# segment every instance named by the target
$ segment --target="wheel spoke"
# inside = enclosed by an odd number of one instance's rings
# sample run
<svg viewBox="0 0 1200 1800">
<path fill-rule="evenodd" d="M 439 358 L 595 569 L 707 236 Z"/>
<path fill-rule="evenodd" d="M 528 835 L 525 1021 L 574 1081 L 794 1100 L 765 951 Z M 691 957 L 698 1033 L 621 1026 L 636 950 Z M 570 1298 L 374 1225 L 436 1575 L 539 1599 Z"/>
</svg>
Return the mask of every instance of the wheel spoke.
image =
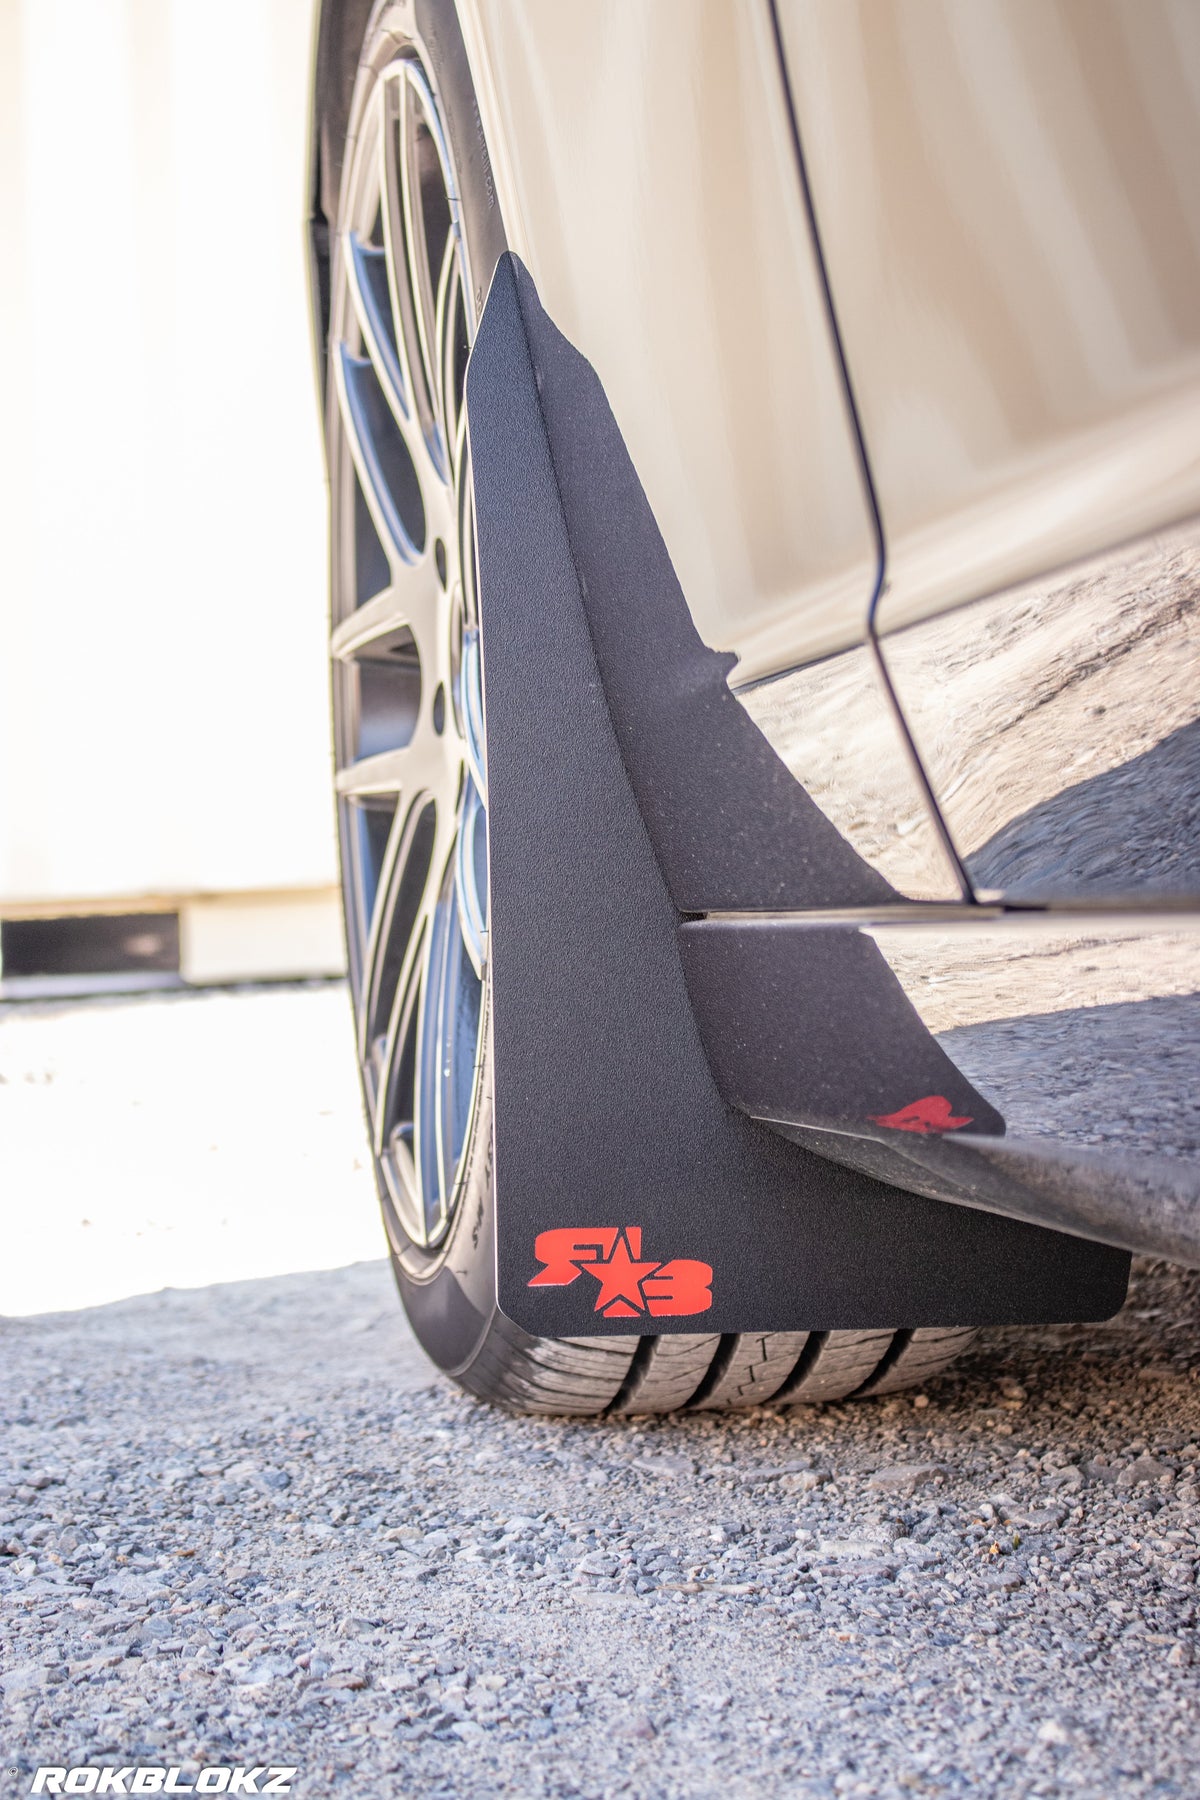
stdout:
<svg viewBox="0 0 1200 1800">
<path fill-rule="evenodd" d="M 409 962 L 432 903 L 429 897 L 434 847 L 436 843 L 436 811 L 419 798 L 406 808 L 397 806 L 380 875 L 366 945 L 359 1017 L 360 1054 L 365 1058 L 374 1055 L 374 1047 L 387 1039 L 397 993 L 404 990 Z"/>
<path fill-rule="evenodd" d="M 359 759 L 336 773 L 335 781 L 337 792 L 345 798 L 361 800 L 374 796 L 382 797 L 400 795 L 409 787 L 412 765 L 405 750 L 394 750 Z"/>
<path fill-rule="evenodd" d="M 457 234 L 446 153 L 431 94 L 423 74 L 414 63 L 404 65 L 399 139 L 401 196 L 408 278 L 424 388 L 424 408 L 432 456 L 446 478 L 450 477 L 445 423 L 438 404 L 440 392 L 437 319 L 438 296 L 446 254 Z"/>
<path fill-rule="evenodd" d="M 461 289 L 457 232 L 452 226 L 447 238 L 437 285 L 433 342 L 436 349 L 436 388 L 443 446 L 448 447 L 456 442 L 457 403 L 454 391 L 454 322 L 457 295 Z"/>
<path fill-rule="evenodd" d="M 354 465 L 371 518 L 391 563 L 412 564 L 424 549 L 425 513 L 416 471 L 408 445 L 401 434 L 370 359 L 355 357 L 344 344 L 339 345 L 333 360 L 339 404 Z"/>
<path fill-rule="evenodd" d="M 419 910 L 401 964 L 389 1016 L 382 1037 L 377 1034 L 365 1048 L 378 1069 L 372 1132 L 376 1154 L 382 1156 L 395 1129 L 413 1126 L 416 1108 L 400 1104 L 406 1097 L 395 1092 L 401 1055 L 412 1030 L 415 1012 L 420 1008 L 436 906 L 437 889 L 432 873 L 422 889 Z M 401 1117 L 396 1116 L 398 1104 Z"/>
<path fill-rule="evenodd" d="M 361 757 L 337 772 L 335 780 L 337 792 L 344 798 L 358 801 L 403 795 L 412 798 L 419 792 L 428 791 L 436 795 L 441 804 L 453 807 L 456 773 L 447 768 L 445 752 L 440 742 L 428 728 L 418 725 L 411 741 L 403 747 Z"/>
<path fill-rule="evenodd" d="M 443 892 L 434 908 L 425 941 L 424 971 L 416 1031 L 415 1110 L 413 1141 L 414 1159 L 421 1190 L 424 1227 L 428 1238 L 439 1233 L 448 1217 L 452 1169 L 448 1171 L 443 1130 L 442 1090 L 446 1078 L 445 1059 L 452 1043 L 447 1033 L 448 972 L 453 948 L 450 910 Z"/>
<path fill-rule="evenodd" d="M 422 430 L 428 431 L 431 421 L 414 374 L 420 359 L 420 346 L 407 270 L 405 207 L 401 169 L 403 144 L 408 130 L 409 90 L 402 66 L 396 66 L 382 83 L 381 118 L 378 146 L 378 172 L 386 264 L 392 320 L 392 335 L 396 345 L 404 392 Z"/>
<path fill-rule="evenodd" d="M 451 1092 L 454 1070 L 455 1037 L 453 1030 L 457 967 L 456 913 L 445 897 L 439 902 L 427 979 L 425 1024 L 427 1036 L 422 1046 L 422 1072 L 428 1083 L 417 1117 L 417 1144 L 423 1154 L 421 1162 L 427 1217 L 433 1201 L 434 1216 L 429 1225 L 432 1231 L 440 1230 L 446 1221 L 453 1178 Z"/>
<path fill-rule="evenodd" d="M 401 1215 L 400 1228 L 404 1235 L 398 1242 L 385 1208 L 385 1223 L 394 1249 L 401 1255 L 407 1247 L 405 1239 L 423 1244 L 427 1241 L 422 1224 L 424 1211 L 419 1181 L 413 1151 L 413 1130 L 410 1124 L 395 1129 L 389 1137 L 386 1149 L 385 1176 Z"/>
<path fill-rule="evenodd" d="M 426 656 L 432 661 L 438 621 L 439 589 L 432 565 L 406 571 L 402 582 L 383 589 L 349 613 L 333 630 L 330 640 L 330 653 L 336 661 L 347 664 L 368 660 L 377 662 Z"/>
<path fill-rule="evenodd" d="M 387 252 L 364 242 L 357 232 L 350 232 L 348 239 L 347 269 L 353 303 L 367 353 L 374 367 L 397 422 L 407 421 L 409 414 L 406 386 L 398 348 L 390 294 Z"/>
<path fill-rule="evenodd" d="M 431 913 L 420 922 L 412 938 L 402 980 L 397 989 L 393 1011 L 385 1038 L 372 1046 L 377 1067 L 371 1123 L 372 1147 L 388 1174 L 401 1175 L 401 1201 L 409 1215 L 405 1224 L 420 1243 L 426 1240 L 421 1178 L 415 1155 L 416 1097 L 399 1091 L 400 1068 L 418 1025 L 424 987 L 422 976 L 428 953 L 428 942 L 432 919 Z M 399 1145 L 407 1146 L 407 1157 L 397 1154 Z"/>
<path fill-rule="evenodd" d="M 402 1055 L 416 1016 L 418 1032 L 428 990 L 440 900 L 454 833 L 453 817 L 436 815 L 432 837 L 408 897 L 402 894 L 403 871 L 399 855 L 389 903 L 393 911 L 388 925 L 400 924 L 406 933 L 402 954 L 389 970 L 385 961 L 395 952 L 382 926 L 374 942 L 375 958 L 367 977 L 372 989 L 381 999 L 391 989 L 391 1001 L 381 1037 L 378 1014 L 373 1022 L 364 1010 L 364 1052 L 375 1063 L 377 1083 L 372 1127 L 376 1153 L 382 1156 L 394 1128 L 412 1125 L 420 1106 L 405 1108 L 396 1088 Z"/>
<path fill-rule="evenodd" d="M 402 591 L 392 586 L 377 594 L 350 613 L 333 631 L 331 639 L 331 653 L 338 661 L 351 662 L 368 653 L 377 654 L 385 649 L 388 639 L 413 626 L 413 610 L 410 581 Z"/>
<path fill-rule="evenodd" d="M 478 585 L 474 499 L 471 479 L 466 411 L 464 407 L 460 420 L 456 481 L 458 551 L 464 602 L 464 616 L 468 626 L 479 626 Z"/>
</svg>

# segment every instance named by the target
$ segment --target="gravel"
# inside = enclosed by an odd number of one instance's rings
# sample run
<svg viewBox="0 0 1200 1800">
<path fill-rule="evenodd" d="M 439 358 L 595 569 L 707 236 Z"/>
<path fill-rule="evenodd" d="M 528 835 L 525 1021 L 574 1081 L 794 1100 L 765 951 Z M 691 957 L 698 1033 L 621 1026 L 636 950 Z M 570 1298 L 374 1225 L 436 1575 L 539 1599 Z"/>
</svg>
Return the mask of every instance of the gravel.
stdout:
<svg viewBox="0 0 1200 1800">
<path fill-rule="evenodd" d="M 96 1008 L 0 1016 L 0 1119 L 17 1125 L 19 1230 L 7 1247 L 0 1339 L 0 1792 L 22 1796 L 37 1763 L 278 1763 L 301 1768 L 297 1794 L 433 1799 L 744 1796 L 1194 1796 L 1200 1751 L 1196 1574 L 1200 1542 L 1200 1277 L 1141 1264 L 1129 1308 L 1108 1326 L 986 1333 L 957 1372 L 917 1394 L 774 1413 L 602 1422 L 516 1420 L 472 1402 L 431 1371 L 406 1330 L 384 1262 L 213 1283 L 195 1255 L 208 1218 L 224 1232 L 234 1268 L 260 1270 L 267 1253 L 334 1255 L 365 1229 L 358 1122 L 345 1095 L 341 995 L 331 990 L 129 1003 L 105 1016 Z M 229 1197 L 256 1151 L 242 1062 L 269 1060 L 282 1044 L 296 1079 L 275 1079 L 269 1108 L 276 1183 L 259 1194 L 251 1239 Z M 175 1286 L 102 1305 L 122 1276 L 126 1238 Z M 37 1313 L 28 1299 L 64 1254 L 81 1302 L 73 1312 Z M 178 1137 L 191 1118 L 174 1088 L 204 1091 L 204 1161 Z M 86 1116 L 85 1163 L 58 1152 Z M 294 1206 L 307 1222 L 299 1251 L 287 1231 Z M 125 1169 L 137 1176 L 136 1205 L 117 1192 Z M 108 1251 L 88 1263 L 98 1224 Z M 313 1093 L 341 1095 L 318 1114 Z M 176 1082 L 154 1077 L 169 1056 Z"/>
<path fill-rule="evenodd" d="M 132 1299 L 88 1311 L 4 1321 L 0 1528 L 1 1680 L 9 1792 L 22 1794 L 37 1763 L 279 1763 L 301 1767 L 298 1794 L 628 1796 L 1194 1795 L 1198 1751 L 1195 1575 L 1200 1552 L 1200 1281 L 1162 1264 L 1142 1267 L 1131 1307 L 1112 1326 L 990 1334 L 960 1372 L 915 1396 L 786 1412 L 623 1422 L 519 1421 L 470 1401 L 425 1366 L 403 1326 L 384 1263 Z"/>
</svg>

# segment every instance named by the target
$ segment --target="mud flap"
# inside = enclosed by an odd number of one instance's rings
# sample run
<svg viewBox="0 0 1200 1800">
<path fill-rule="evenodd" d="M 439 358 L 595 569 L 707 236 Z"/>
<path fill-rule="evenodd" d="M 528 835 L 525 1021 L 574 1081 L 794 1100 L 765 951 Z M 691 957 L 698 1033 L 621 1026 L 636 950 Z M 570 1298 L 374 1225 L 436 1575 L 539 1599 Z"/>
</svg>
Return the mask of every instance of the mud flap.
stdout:
<svg viewBox="0 0 1200 1800">
<path fill-rule="evenodd" d="M 527 272 L 509 255 L 499 263 L 470 362 L 468 401 L 477 514 L 487 749 L 499 1306 L 535 1335 L 950 1326 L 1105 1318 L 1124 1300 L 1128 1256 L 1080 1238 L 919 1195 L 823 1158 L 750 1117 L 712 1073 L 740 1062 L 702 1039 L 698 1016 L 719 1032 L 730 1011 L 690 992 L 679 945 L 688 920 L 709 912 L 887 903 L 891 892 L 827 821 L 775 755 L 725 684 L 729 661 L 701 644 L 596 374 L 546 318 Z M 788 970 L 775 1016 L 791 1022 L 772 1050 L 783 1087 L 813 1079 L 867 1115 L 885 1088 L 878 1071 L 902 1061 L 978 1131 L 1000 1136 L 1004 1121 L 944 1055 L 862 944 L 814 932 L 824 969 Z M 704 958 L 690 958 L 692 984 L 709 980 Z"/>
</svg>

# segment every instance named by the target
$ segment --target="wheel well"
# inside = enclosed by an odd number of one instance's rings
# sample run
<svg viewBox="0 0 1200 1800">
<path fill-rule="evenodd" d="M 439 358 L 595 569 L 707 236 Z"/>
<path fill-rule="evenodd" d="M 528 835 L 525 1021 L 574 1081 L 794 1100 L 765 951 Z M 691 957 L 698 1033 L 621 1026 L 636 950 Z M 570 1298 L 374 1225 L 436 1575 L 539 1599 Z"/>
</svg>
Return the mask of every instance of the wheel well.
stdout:
<svg viewBox="0 0 1200 1800">
<path fill-rule="evenodd" d="M 311 133 L 311 215 L 314 220 L 322 218 L 328 223 L 335 217 L 339 193 L 345 137 L 356 73 L 374 0 L 324 0 L 319 16 L 313 78 Z"/>
</svg>

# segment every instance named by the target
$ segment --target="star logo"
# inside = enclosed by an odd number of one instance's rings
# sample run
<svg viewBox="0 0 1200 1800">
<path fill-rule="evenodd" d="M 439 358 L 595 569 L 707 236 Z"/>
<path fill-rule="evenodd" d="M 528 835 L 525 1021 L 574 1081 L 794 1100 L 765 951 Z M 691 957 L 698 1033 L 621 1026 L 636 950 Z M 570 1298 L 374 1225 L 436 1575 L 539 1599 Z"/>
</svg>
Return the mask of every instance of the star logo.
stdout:
<svg viewBox="0 0 1200 1800">
<path fill-rule="evenodd" d="M 595 1309 L 608 1317 L 632 1317 L 647 1309 L 641 1284 L 644 1277 L 654 1273 L 660 1266 L 657 1262 L 634 1260 L 640 1253 L 641 1232 L 639 1228 L 628 1228 L 618 1241 L 609 1260 L 600 1264 L 584 1265 L 586 1271 L 600 1282 L 600 1292 L 595 1302 Z"/>
<path fill-rule="evenodd" d="M 543 1266 L 526 1284 L 531 1287 L 571 1285 L 582 1272 L 591 1275 L 600 1286 L 593 1310 L 608 1318 L 687 1316 L 708 1310 L 712 1304 L 712 1267 L 695 1259 L 674 1259 L 663 1263 L 642 1258 L 642 1228 L 629 1226 L 588 1230 L 556 1229 L 540 1233 L 535 1242 L 535 1256 Z"/>
</svg>

